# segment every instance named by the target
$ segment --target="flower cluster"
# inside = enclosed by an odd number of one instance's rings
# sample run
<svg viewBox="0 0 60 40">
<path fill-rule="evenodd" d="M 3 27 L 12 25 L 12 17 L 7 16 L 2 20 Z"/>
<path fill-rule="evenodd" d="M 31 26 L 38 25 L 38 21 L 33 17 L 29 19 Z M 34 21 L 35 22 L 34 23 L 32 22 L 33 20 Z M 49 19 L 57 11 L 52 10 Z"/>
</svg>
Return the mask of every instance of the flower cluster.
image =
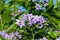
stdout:
<svg viewBox="0 0 60 40">
<path fill-rule="evenodd" d="M 48 4 L 49 0 L 32 0 L 33 3 L 34 1 L 36 10 L 44 10 L 47 5 L 48 7 Z M 30 2 L 31 0 L 27 0 Z"/>
<path fill-rule="evenodd" d="M 17 38 L 20 39 L 22 38 L 22 34 L 21 36 L 17 31 L 13 33 L 8 34 L 4 31 L 2 31 L 1 30 L 0 35 L 6 39 L 10 40 L 15 39 L 16 40 Z"/>
<path fill-rule="evenodd" d="M 49 0 L 41 0 L 39 1 L 42 4 L 36 3 L 36 10 L 41 10 L 41 9 L 45 9 L 46 6 L 48 5 Z M 42 5 L 43 4 L 43 5 Z"/>
<path fill-rule="evenodd" d="M 22 26 L 26 26 L 27 25 L 32 26 L 34 24 L 39 24 L 40 27 L 38 28 L 42 28 L 43 27 L 45 22 L 46 22 L 46 19 L 42 17 L 44 16 L 33 15 L 31 14 L 23 14 L 22 19 L 17 19 L 16 22 L 17 20 L 16 24 L 21 27 L 19 28 L 22 28 Z M 26 22 L 27 22 L 27 23 L 26 24 Z"/>
</svg>

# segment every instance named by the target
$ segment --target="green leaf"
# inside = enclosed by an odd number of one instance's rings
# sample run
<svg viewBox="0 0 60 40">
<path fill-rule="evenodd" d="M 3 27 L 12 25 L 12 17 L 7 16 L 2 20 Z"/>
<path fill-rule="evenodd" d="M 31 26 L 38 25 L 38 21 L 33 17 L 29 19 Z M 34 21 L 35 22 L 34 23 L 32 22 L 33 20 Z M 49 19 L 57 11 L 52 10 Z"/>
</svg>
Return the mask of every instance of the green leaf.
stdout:
<svg viewBox="0 0 60 40">
<path fill-rule="evenodd" d="M 2 1 L 0 1 L 0 13 L 2 11 L 3 7 Z"/>
<path fill-rule="evenodd" d="M 3 24 L 8 23 L 12 20 L 11 19 L 10 11 L 9 10 L 5 11 L 2 15 L 2 22 Z"/>
<path fill-rule="evenodd" d="M 0 36 L 0 40 L 5 40 L 1 35 Z"/>
<path fill-rule="evenodd" d="M 51 38 L 55 38 L 60 34 L 56 32 L 51 31 L 53 32 L 48 32 L 48 34 Z"/>
<path fill-rule="evenodd" d="M 49 10 L 53 5 L 53 0 L 50 0 L 49 4 L 48 2 L 49 6 Z"/>
</svg>

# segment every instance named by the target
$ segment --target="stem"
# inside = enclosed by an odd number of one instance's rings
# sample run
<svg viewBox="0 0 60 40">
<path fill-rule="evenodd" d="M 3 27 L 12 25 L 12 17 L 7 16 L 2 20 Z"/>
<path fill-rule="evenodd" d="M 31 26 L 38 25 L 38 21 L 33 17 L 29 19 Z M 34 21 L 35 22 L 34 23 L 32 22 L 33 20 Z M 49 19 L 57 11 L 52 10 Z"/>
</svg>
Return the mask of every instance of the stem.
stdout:
<svg viewBox="0 0 60 40">
<path fill-rule="evenodd" d="M 2 20 L 1 14 L 0 12 L 0 17 L 2 29 L 3 31 L 3 24 L 1 18 Z"/>
<path fill-rule="evenodd" d="M 32 40 L 34 40 L 34 34 L 32 34 Z"/>
<path fill-rule="evenodd" d="M 3 24 L 1 19 L 1 23 L 2 29 L 3 31 Z"/>
<path fill-rule="evenodd" d="M 32 40 L 34 40 L 34 36 L 35 34 L 33 32 L 33 28 L 32 31 Z"/>
<path fill-rule="evenodd" d="M 16 24 L 12 24 L 7 30 L 8 31 Z"/>
</svg>

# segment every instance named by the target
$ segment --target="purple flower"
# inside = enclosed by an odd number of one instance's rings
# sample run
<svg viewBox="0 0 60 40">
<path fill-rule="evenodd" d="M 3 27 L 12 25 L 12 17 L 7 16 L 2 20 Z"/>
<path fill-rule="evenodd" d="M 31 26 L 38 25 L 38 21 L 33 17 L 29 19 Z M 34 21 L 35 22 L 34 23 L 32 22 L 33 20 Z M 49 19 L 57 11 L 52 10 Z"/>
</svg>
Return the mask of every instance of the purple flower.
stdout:
<svg viewBox="0 0 60 40">
<path fill-rule="evenodd" d="M 23 25 L 24 26 L 25 26 L 25 22 L 26 21 L 17 19 L 16 22 L 17 20 L 16 24 L 20 26 L 21 29 Z"/>
<path fill-rule="evenodd" d="M 23 19 L 26 20 L 31 20 L 32 14 L 23 14 Z"/>
<path fill-rule="evenodd" d="M 27 14 L 28 18 L 28 20 L 32 20 L 30 19 L 34 16 L 31 14 Z"/>
<path fill-rule="evenodd" d="M 49 40 L 45 37 L 43 37 L 44 40 Z"/>
<path fill-rule="evenodd" d="M 28 20 L 28 16 L 25 14 L 23 14 L 23 18 L 21 19 L 25 20 Z"/>
<path fill-rule="evenodd" d="M 57 40 L 60 40 L 60 35 L 59 38 L 55 39 Z"/>
<path fill-rule="evenodd" d="M 40 10 L 41 6 L 41 5 L 36 3 L 36 10 Z"/>
<path fill-rule="evenodd" d="M 18 31 L 17 31 L 13 34 L 17 36 L 19 34 Z"/>
<path fill-rule="evenodd" d="M 48 4 L 49 3 L 44 3 L 44 6 L 47 6 Z"/>
<path fill-rule="evenodd" d="M 13 32 L 12 34 L 11 32 L 8 37 L 9 40 L 13 40 L 12 39 L 14 36 Z"/>
<path fill-rule="evenodd" d="M 4 32 L 6 31 L 2 31 L 1 33 L 0 31 L 0 35 L 2 35 L 2 37 L 6 38 L 4 39 L 8 39 L 12 40 L 12 39 L 14 35 L 10 34 L 12 35 L 10 35 L 6 33 Z"/>
<path fill-rule="evenodd" d="M 38 28 L 42 28 L 44 25 L 45 24 L 40 24 L 40 27 Z"/>
<path fill-rule="evenodd" d="M 1 34 L 3 38 L 4 37 L 6 40 L 8 38 L 8 34 L 5 33 L 5 31 L 1 31 L 3 32 L 0 32 L 0 36 Z"/>
<path fill-rule="evenodd" d="M 17 35 L 17 36 L 20 40 L 22 37 L 22 35 Z"/>
<path fill-rule="evenodd" d="M 13 40 L 15 36 L 17 38 L 18 36 L 19 39 L 22 38 L 22 34 L 21 36 L 17 31 L 13 33 L 8 34 L 4 31 L 2 31 L 1 30 L 0 35 L 6 39 L 11 40 Z"/>
<path fill-rule="evenodd" d="M 32 24 L 36 24 L 38 19 L 38 16 L 36 15 L 31 18 Z"/>
<path fill-rule="evenodd" d="M 40 26 L 39 28 L 42 28 L 43 27 L 45 22 L 46 22 L 45 18 L 44 18 L 41 16 L 39 16 L 37 22 Z"/>
<path fill-rule="evenodd" d="M 33 19 L 31 20 L 34 25 L 37 21 L 36 19 L 35 19 Z"/>
<path fill-rule="evenodd" d="M 38 22 L 39 20 L 41 25 L 42 24 L 46 22 L 45 18 L 44 18 L 41 16 L 39 16 L 38 18 Z"/>
</svg>

